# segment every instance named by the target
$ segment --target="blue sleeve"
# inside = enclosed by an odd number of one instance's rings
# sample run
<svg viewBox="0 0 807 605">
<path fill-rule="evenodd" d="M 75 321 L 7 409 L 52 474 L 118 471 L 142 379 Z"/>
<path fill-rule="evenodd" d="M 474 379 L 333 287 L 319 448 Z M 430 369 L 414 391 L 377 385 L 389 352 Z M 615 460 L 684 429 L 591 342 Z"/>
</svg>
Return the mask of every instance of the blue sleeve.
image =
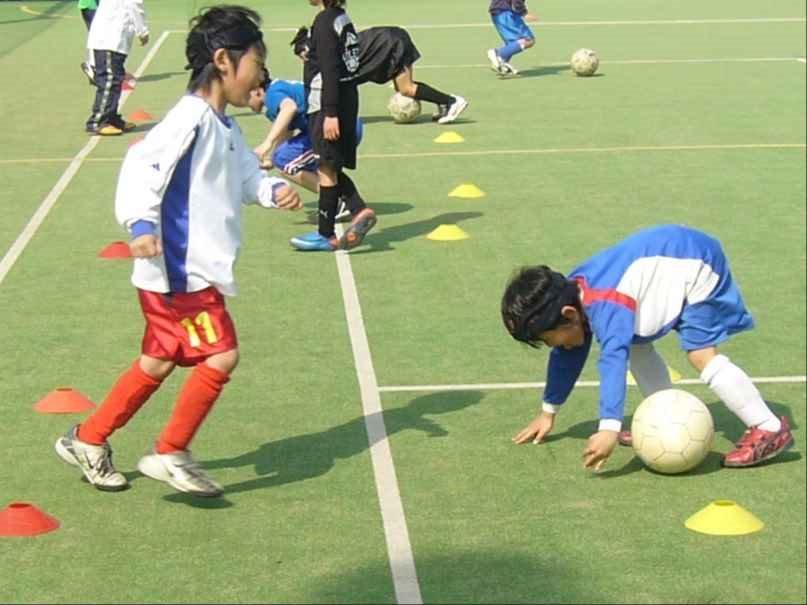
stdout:
<svg viewBox="0 0 807 605">
<path fill-rule="evenodd" d="M 599 405 L 600 419 L 613 419 L 621 422 L 623 418 L 626 392 L 626 378 L 630 349 L 633 340 L 635 313 L 624 306 L 607 303 L 597 305 L 597 312 L 590 315 L 592 327 L 600 345 L 600 354 L 598 362 L 598 368 L 600 376 L 600 400 Z"/>
<path fill-rule="evenodd" d="M 553 348 L 549 356 L 547 370 L 547 383 L 542 399 L 547 403 L 558 405 L 565 402 L 572 390 L 584 366 L 590 350 L 592 336 L 588 335 L 585 342 L 582 346 L 569 349 L 565 349 L 557 347 Z"/>
</svg>

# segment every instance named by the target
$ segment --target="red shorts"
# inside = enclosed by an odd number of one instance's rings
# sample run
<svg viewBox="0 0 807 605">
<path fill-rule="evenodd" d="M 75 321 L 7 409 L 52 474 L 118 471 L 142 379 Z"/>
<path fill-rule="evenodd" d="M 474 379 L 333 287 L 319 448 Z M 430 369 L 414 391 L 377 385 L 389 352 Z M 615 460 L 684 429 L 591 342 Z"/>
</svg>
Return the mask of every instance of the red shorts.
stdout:
<svg viewBox="0 0 807 605">
<path fill-rule="evenodd" d="M 137 290 L 146 325 L 141 350 L 142 354 L 159 359 L 172 361 L 181 366 L 192 366 L 202 362 L 210 356 L 237 348 L 238 344 L 234 324 L 226 308 L 223 295 L 213 287 L 191 293 L 166 294 Z"/>
</svg>

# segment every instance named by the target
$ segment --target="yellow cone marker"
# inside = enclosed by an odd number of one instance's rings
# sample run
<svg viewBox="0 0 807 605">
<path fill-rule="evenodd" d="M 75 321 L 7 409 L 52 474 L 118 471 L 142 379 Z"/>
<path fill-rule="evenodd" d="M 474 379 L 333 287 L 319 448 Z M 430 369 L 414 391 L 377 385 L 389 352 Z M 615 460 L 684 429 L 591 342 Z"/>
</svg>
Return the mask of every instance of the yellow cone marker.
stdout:
<svg viewBox="0 0 807 605">
<path fill-rule="evenodd" d="M 677 371 L 671 367 L 667 366 L 669 377 L 672 383 L 677 383 L 682 379 L 682 375 Z M 626 381 L 629 386 L 637 386 L 637 383 L 634 377 L 630 371 L 628 371 Z"/>
<path fill-rule="evenodd" d="M 453 131 L 447 131 L 438 136 L 434 141 L 436 143 L 447 144 L 456 143 L 460 143 L 464 141 L 463 137 L 457 133 Z"/>
<path fill-rule="evenodd" d="M 444 225 L 439 226 L 426 236 L 428 239 L 436 241 L 454 241 L 468 239 L 469 235 L 456 225 Z"/>
<path fill-rule="evenodd" d="M 743 535 L 752 533 L 763 529 L 764 523 L 749 511 L 730 500 L 718 500 L 713 502 L 687 519 L 684 524 L 688 529 L 698 532 L 713 535 Z"/>
<path fill-rule="evenodd" d="M 448 195 L 449 197 L 468 198 L 472 199 L 484 197 L 486 195 L 483 191 L 473 184 L 461 184 L 451 191 Z"/>
</svg>

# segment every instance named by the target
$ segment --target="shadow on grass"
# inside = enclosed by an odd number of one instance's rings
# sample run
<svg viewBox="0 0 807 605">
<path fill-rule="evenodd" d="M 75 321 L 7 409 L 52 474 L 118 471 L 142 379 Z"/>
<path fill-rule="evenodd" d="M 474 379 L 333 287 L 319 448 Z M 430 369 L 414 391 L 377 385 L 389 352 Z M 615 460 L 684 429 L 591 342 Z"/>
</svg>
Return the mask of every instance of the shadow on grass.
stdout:
<svg viewBox="0 0 807 605">
<path fill-rule="evenodd" d="M 183 76 L 187 77 L 188 72 L 182 71 L 183 72 L 175 71 L 173 72 L 166 72 L 154 74 L 149 74 L 143 75 L 137 78 L 137 83 L 143 82 L 147 82 L 158 81 L 172 78 L 176 76 Z"/>
<path fill-rule="evenodd" d="M 225 497 L 237 493 L 273 487 L 322 476 L 330 471 L 340 459 L 346 459 L 361 453 L 374 444 L 369 442 L 364 416 L 360 416 L 342 424 L 320 432 L 300 435 L 266 443 L 255 450 L 230 458 L 206 461 L 202 465 L 207 469 L 236 468 L 247 466 L 255 467 L 256 478 L 225 486 Z M 448 432 L 428 416 L 454 412 L 479 403 L 483 397 L 483 393 L 477 391 L 437 393 L 414 398 L 409 405 L 385 411 L 382 418 L 378 413 L 366 417 L 369 424 L 384 423 L 387 436 L 406 430 L 418 430 L 433 438 L 447 436 Z M 167 501 L 185 503 L 196 507 L 223 508 L 214 505 L 208 500 L 190 497 L 185 494 L 172 494 L 164 497 Z"/>
<path fill-rule="evenodd" d="M 427 219 L 398 226 L 383 228 L 383 223 L 379 220 L 379 224 L 382 228 L 380 232 L 373 231 L 366 238 L 361 248 L 351 251 L 351 256 L 395 250 L 392 244 L 414 238 L 425 236 L 442 224 L 457 225 L 467 220 L 481 217 L 484 213 L 478 212 L 452 212 L 443 214 Z"/>
<path fill-rule="evenodd" d="M 399 202 L 384 202 L 376 203 L 374 202 L 369 204 L 373 209 L 377 216 L 383 216 L 403 213 L 409 211 L 414 207 L 412 204 Z M 318 222 L 317 200 L 305 203 L 305 220 L 296 221 L 295 224 L 306 225 L 316 225 Z M 346 225 L 350 222 L 348 217 L 347 219 L 336 221 Z"/>
<path fill-rule="evenodd" d="M 406 123 L 396 124 L 396 126 L 405 127 L 409 127 L 424 124 L 433 124 L 437 125 L 435 121 L 432 120 L 431 115 L 428 111 L 423 111 L 414 121 Z M 373 115 L 369 116 L 359 116 L 365 126 L 376 123 L 395 123 L 393 119 L 390 115 Z M 438 125 L 443 127 L 447 127 L 455 125 L 468 124 L 476 123 L 472 120 L 463 117 L 456 119 L 453 123 Z M 438 135 L 441 131 L 437 130 Z"/>
<path fill-rule="evenodd" d="M 541 547 L 541 536 L 533 536 L 538 546 L 527 548 L 494 550 L 484 546 L 472 546 L 473 539 L 469 538 L 466 543 L 434 545 L 418 548 L 416 554 L 417 583 L 424 603 L 598 603 L 597 586 L 583 569 L 579 568 L 551 549 Z M 309 579 L 315 602 L 330 603 L 395 603 L 396 599 L 388 560 L 377 556 L 349 572 L 328 570 L 324 575 Z M 458 526 L 455 532 L 472 531 L 472 523 L 466 527 Z M 406 579 L 402 578 L 401 584 L 407 585 Z"/>
</svg>

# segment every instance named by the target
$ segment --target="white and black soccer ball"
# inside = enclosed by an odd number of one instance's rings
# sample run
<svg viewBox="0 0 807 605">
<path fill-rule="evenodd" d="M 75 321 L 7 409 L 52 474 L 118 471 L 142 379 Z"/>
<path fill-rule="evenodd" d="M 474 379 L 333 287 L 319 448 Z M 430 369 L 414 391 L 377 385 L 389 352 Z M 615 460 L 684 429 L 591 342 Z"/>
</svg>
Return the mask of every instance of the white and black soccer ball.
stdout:
<svg viewBox="0 0 807 605">
<path fill-rule="evenodd" d="M 421 112 L 421 105 L 419 101 L 405 96 L 397 91 L 390 99 L 388 103 L 388 109 L 393 119 L 396 123 L 402 124 L 414 122 Z"/>
<path fill-rule="evenodd" d="M 599 64 L 599 58 L 594 50 L 586 48 L 581 48 L 574 52 L 570 61 L 570 65 L 573 72 L 578 76 L 585 77 L 593 75 L 597 71 Z"/>
<path fill-rule="evenodd" d="M 706 405 L 695 396 L 685 391 L 677 389 L 666 389 L 657 392 L 647 398 L 639 405 L 634 414 L 631 426 L 634 451 L 647 466 L 658 472 L 666 474 L 677 474 L 693 469 L 705 459 L 711 448 L 714 436 L 714 426 L 712 417 Z"/>
</svg>

